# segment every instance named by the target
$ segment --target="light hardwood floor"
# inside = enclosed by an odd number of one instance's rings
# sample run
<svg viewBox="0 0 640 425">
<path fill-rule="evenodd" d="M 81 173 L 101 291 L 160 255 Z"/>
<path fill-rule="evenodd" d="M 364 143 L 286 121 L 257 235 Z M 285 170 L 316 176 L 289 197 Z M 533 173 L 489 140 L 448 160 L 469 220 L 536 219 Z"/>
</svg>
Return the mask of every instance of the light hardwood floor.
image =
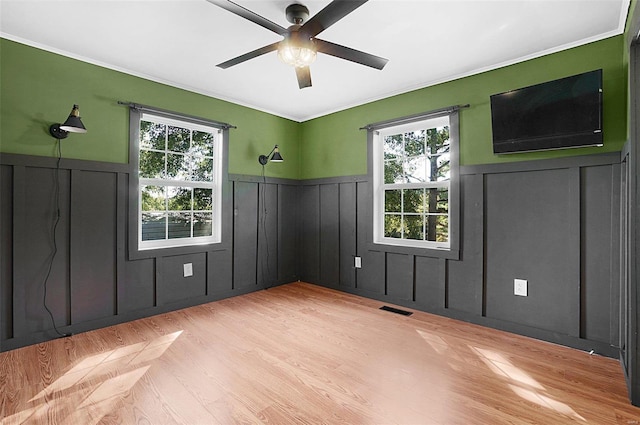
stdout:
<svg viewBox="0 0 640 425">
<path fill-rule="evenodd" d="M 3 424 L 231 424 L 235 423 L 382 424 L 640 424 L 640 409 L 630 406 L 621 369 L 618 361 L 543 342 L 419 312 L 407 317 L 379 310 L 382 303 L 304 283 L 294 283 L 221 301 L 164 314 L 0 354 L 0 416 Z"/>
</svg>

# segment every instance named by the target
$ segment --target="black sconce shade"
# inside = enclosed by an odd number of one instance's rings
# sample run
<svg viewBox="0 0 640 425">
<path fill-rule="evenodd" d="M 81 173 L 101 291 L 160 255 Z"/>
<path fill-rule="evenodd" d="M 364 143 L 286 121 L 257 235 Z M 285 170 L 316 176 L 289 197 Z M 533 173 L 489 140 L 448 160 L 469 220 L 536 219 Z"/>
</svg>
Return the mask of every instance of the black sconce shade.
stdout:
<svg viewBox="0 0 640 425">
<path fill-rule="evenodd" d="M 283 159 L 279 151 L 278 145 L 275 145 L 271 152 L 269 154 L 265 155 L 260 155 L 258 159 L 259 163 L 264 166 L 265 165 L 270 161 L 271 162 L 283 162 Z M 271 158 L 269 158 L 269 155 L 271 155 Z"/>
<path fill-rule="evenodd" d="M 52 136 L 58 139 L 63 139 L 67 137 L 69 132 L 78 133 L 86 133 L 87 131 L 80 118 L 79 113 L 79 106 L 74 104 L 70 114 L 66 121 L 62 124 L 52 124 L 49 129 Z"/>
</svg>

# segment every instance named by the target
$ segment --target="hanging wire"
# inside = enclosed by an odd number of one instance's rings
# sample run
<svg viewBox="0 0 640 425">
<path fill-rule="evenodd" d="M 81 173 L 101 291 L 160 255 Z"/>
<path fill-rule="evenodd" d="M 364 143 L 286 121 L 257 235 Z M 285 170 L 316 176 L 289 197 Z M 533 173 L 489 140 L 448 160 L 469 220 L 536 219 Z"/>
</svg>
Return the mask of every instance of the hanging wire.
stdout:
<svg viewBox="0 0 640 425">
<path fill-rule="evenodd" d="M 56 167 L 54 175 L 54 202 L 55 216 L 52 224 L 51 233 L 52 251 L 49 258 L 49 262 L 47 272 L 43 284 L 43 306 L 48 313 L 52 322 L 54 331 L 61 337 L 66 337 L 71 335 L 62 333 L 57 328 L 53 314 L 47 304 L 47 295 L 48 283 L 52 270 L 54 260 L 58 251 L 56 236 L 56 232 L 60 219 L 60 184 L 59 179 L 61 156 L 61 146 L 60 139 L 56 139 L 57 155 Z"/>
<path fill-rule="evenodd" d="M 266 194 L 265 196 L 266 189 L 266 185 L 265 166 L 263 163 L 261 175 L 262 179 L 262 187 L 260 191 L 260 194 L 262 206 L 262 210 L 261 225 L 264 237 L 264 242 L 266 257 L 266 261 L 261 261 L 261 272 L 263 284 L 267 282 L 265 276 L 265 262 L 266 264 L 267 278 L 271 278 L 269 247 L 267 228 L 266 225 L 267 221 L 267 217 Z M 268 285 L 266 285 L 265 289 L 271 288 L 273 286 L 273 282 L 270 280 Z"/>
</svg>

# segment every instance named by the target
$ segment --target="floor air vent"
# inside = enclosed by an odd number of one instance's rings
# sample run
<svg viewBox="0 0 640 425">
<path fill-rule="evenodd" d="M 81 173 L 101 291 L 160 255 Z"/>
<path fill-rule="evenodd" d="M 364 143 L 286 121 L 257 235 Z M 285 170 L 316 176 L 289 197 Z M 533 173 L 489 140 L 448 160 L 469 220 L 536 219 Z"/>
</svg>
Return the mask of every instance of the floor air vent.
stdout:
<svg viewBox="0 0 640 425">
<path fill-rule="evenodd" d="M 382 310 L 387 311 L 406 316 L 409 316 L 413 314 L 412 312 L 407 311 L 395 308 L 388 306 L 383 306 L 379 308 Z"/>
</svg>

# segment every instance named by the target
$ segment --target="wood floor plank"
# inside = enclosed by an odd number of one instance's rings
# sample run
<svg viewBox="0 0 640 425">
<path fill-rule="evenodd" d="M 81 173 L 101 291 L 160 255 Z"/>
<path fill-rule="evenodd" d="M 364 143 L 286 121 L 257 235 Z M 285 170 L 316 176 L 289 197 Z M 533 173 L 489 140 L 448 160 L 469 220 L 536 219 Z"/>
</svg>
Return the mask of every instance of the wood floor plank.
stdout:
<svg viewBox="0 0 640 425">
<path fill-rule="evenodd" d="M 498 425 L 553 424 L 640 425 L 640 409 L 629 405 L 622 369 L 617 361 L 548 343 L 421 312 L 403 316 L 380 310 L 381 302 L 299 282 L 10 351 L 0 354 L 0 424 L 8 424 L 349 424 L 425 424 L 429 425 L 484 424 Z"/>
</svg>

